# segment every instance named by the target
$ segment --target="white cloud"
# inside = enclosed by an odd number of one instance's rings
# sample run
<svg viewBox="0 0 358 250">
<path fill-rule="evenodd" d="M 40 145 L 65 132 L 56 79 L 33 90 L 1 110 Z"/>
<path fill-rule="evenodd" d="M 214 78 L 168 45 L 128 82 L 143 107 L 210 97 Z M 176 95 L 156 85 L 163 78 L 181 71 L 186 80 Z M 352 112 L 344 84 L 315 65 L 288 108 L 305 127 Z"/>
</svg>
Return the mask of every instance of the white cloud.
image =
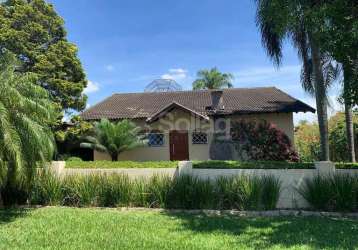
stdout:
<svg viewBox="0 0 358 250">
<path fill-rule="evenodd" d="M 170 69 L 169 68 L 168 73 L 162 75 L 161 78 L 163 79 L 167 79 L 176 80 L 174 81 L 182 80 L 188 77 L 187 76 L 188 71 L 184 69 L 180 68 L 175 68 L 177 69 Z"/>
<path fill-rule="evenodd" d="M 97 92 L 99 89 L 99 84 L 95 82 L 89 81 L 88 80 L 87 86 L 84 90 L 84 93 L 87 94 Z"/>
<path fill-rule="evenodd" d="M 107 71 L 111 72 L 115 70 L 115 67 L 113 65 L 109 64 L 110 65 L 106 65 L 105 68 Z"/>
</svg>

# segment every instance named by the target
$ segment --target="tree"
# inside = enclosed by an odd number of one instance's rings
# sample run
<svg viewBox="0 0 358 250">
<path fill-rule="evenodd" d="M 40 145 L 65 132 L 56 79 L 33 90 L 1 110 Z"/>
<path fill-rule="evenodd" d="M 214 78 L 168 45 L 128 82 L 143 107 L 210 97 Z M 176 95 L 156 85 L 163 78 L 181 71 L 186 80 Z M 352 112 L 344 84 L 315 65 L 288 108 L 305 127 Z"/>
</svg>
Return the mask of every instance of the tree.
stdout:
<svg viewBox="0 0 358 250">
<path fill-rule="evenodd" d="M 55 110 L 52 103 L 49 99 L 47 91 L 35 84 L 37 78 L 32 74 L 28 73 L 24 74 L 16 72 L 16 64 L 15 56 L 7 52 L 1 51 L 0 56 L 0 156 L 0 187 L 7 186 L 12 187 L 21 183 L 26 189 L 30 186 L 32 178 L 35 174 L 36 168 L 41 166 L 46 161 L 51 160 L 55 149 L 53 137 L 49 126 L 54 122 L 55 114 Z"/>
<path fill-rule="evenodd" d="M 329 120 L 329 126 L 330 160 L 337 162 L 346 162 L 350 161 L 350 155 L 348 150 L 348 146 L 346 132 L 345 116 L 344 112 L 339 112 L 333 116 Z M 295 139 L 296 148 L 302 161 L 315 161 L 318 159 L 319 139 L 319 131 L 317 123 L 301 123 L 295 128 Z M 355 129 L 355 139 L 358 139 L 358 114 L 354 112 L 353 118 L 353 122 Z"/>
<path fill-rule="evenodd" d="M 87 148 L 99 151 L 108 153 L 111 157 L 112 161 L 117 161 L 119 154 L 125 151 L 131 150 L 138 147 L 143 146 L 145 142 L 144 138 L 139 134 L 140 128 L 135 126 L 135 124 L 127 120 L 125 120 L 115 123 L 110 121 L 106 119 L 102 119 L 100 122 L 96 122 L 94 126 L 95 132 L 95 136 L 88 136 L 83 139 L 87 142 L 84 142 L 79 145 L 83 148 Z"/>
<path fill-rule="evenodd" d="M 197 74 L 198 79 L 193 82 L 193 88 L 194 90 L 203 89 L 219 89 L 227 87 L 227 88 L 231 88 L 233 87 L 232 82 L 234 78 L 232 74 L 228 73 L 221 73 L 217 68 L 213 68 L 209 70 L 200 70 Z"/>
<path fill-rule="evenodd" d="M 80 116 L 76 115 L 71 118 L 70 123 L 65 123 L 61 122 L 56 128 L 55 136 L 57 147 L 57 154 L 56 158 L 60 158 L 60 159 L 69 155 L 74 156 L 78 156 L 84 157 L 88 155 L 83 155 L 83 150 L 81 150 L 80 145 L 82 141 L 83 137 L 93 134 L 93 123 L 83 120 Z"/>
<path fill-rule="evenodd" d="M 326 92 L 327 91 L 323 72 L 323 63 L 326 55 L 320 48 L 319 40 L 312 31 L 312 27 L 305 22 L 306 12 L 310 7 L 313 1 L 266 0 L 256 0 L 257 6 L 257 26 L 260 28 L 263 44 L 270 58 L 272 58 L 275 64 L 279 67 L 282 57 L 282 46 L 285 39 L 290 38 L 297 50 L 303 65 L 303 74 L 310 75 L 313 84 L 317 110 L 320 135 L 320 160 L 329 160 L 328 120 L 327 110 L 328 102 Z"/>
<path fill-rule="evenodd" d="M 309 12 L 311 24 L 319 27 L 316 36 L 320 39 L 321 47 L 333 56 L 336 61 L 342 64 L 344 78 L 343 83 L 343 97 L 345 109 L 345 117 L 347 133 L 347 141 L 349 146 L 350 158 L 352 162 L 355 162 L 355 145 L 354 138 L 353 117 L 352 106 L 358 104 L 358 54 L 357 50 L 358 46 L 358 6 L 356 0 L 328 0 L 330 1 L 317 2 Z"/>
<path fill-rule="evenodd" d="M 34 73 L 38 79 L 37 83 L 48 91 L 51 98 L 63 109 L 72 109 L 80 111 L 85 108 L 86 98 L 82 93 L 87 84 L 85 74 L 80 61 L 77 56 L 77 49 L 75 45 L 67 41 L 65 28 L 63 19 L 56 13 L 53 6 L 44 0 L 8 0 L 0 4 L 0 49 L 5 48 L 15 54 L 18 59 L 23 63 L 16 70 L 23 73 L 28 72 Z"/>
</svg>

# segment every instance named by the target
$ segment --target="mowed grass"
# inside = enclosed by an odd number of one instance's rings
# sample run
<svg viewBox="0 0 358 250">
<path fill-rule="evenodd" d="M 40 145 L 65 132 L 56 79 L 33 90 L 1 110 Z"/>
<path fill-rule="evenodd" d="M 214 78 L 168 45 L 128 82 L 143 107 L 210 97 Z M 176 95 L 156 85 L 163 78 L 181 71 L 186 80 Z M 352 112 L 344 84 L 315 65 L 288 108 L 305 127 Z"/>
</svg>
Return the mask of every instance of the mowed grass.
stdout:
<svg viewBox="0 0 358 250">
<path fill-rule="evenodd" d="M 62 208 L 57 207 L 25 210 L 0 210 L 0 249 L 162 249 L 265 249 L 358 249 L 358 220 L 305 217 L 261 218 L 244 218 L 228 216 L 213 216 L 152 212 L 136 211 L 127 211 L 123 212 L 113 209 Z"/>
</svg>

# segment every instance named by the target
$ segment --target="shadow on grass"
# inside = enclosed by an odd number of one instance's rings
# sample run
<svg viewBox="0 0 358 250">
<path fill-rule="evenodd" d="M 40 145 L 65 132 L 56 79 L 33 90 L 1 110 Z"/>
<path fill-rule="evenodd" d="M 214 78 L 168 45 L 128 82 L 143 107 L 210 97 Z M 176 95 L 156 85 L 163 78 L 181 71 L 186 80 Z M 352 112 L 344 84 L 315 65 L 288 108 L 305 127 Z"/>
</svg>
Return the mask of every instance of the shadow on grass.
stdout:
<svg viewBox="0 0 358 250">
<path fill-rule="evenodd" d="M 14 221 L 19 218 L 26 217 L 30 212 L 30 210 L 28 209 L 21 209 L 3 208 L 5 209 L 0 209 L 0 226 L 4 224 L 13 222 Z"/>
<path fill-rule="evenodd" d="M 260 249 L 278 246 L 285 248 L 294 247 L 299 247 L 320 249 L 324 248 L 329 249 L 357 249 L 358 245 L 358 220 L 341 219 L 310 217 L 290 217 L 268 218 L 243 218 L 232 216 L 209 216 L 204 214 L 196 215 L 172 213 L 165 213 L 171 217 L 175 217 L 181 220 L 183 230 L 190 230 L 196 233 L 217 233 L 235 236 L 235 240 L 232 246 L 234 249 L 236 244 L 244 244 L 248 247 Z"/>
</svg>

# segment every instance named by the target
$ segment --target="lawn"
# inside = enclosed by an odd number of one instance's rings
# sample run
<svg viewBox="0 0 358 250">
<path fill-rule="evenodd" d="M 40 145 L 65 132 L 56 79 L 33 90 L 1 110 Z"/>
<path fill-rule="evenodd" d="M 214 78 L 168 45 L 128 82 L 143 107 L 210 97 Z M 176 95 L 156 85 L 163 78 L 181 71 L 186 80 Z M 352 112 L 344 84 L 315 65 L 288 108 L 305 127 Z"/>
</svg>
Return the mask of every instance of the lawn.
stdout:
<svg viewBox="0 0 358 250">
<path fill-rule="evenodd" d="M 66 168 L 79 168 L 90 169 L 97 168 L 106 169 L 127 168 L 175 168 L 179 165 L 177 161 L 149 161 L 145 162 L 127 161 L 114 161 L 116 162 L 110 161 L 66 161 Z"/>
<path fill-rule="evenodd" d="M 123 212 L 112 209 L 56 208 L 42 208 L 27 210 L 6 210 L 0 211 L 0 249 L 139 249 L 261 249 L 265 248 L 278 249 L 315 249 L 319 248 L 334 249 L 358 249 L 358 220 L 341 219 L 292 217 L 272 218 L 243 218 L 227 216 L 214 216 L 132 211 Z"/>
</svg>

